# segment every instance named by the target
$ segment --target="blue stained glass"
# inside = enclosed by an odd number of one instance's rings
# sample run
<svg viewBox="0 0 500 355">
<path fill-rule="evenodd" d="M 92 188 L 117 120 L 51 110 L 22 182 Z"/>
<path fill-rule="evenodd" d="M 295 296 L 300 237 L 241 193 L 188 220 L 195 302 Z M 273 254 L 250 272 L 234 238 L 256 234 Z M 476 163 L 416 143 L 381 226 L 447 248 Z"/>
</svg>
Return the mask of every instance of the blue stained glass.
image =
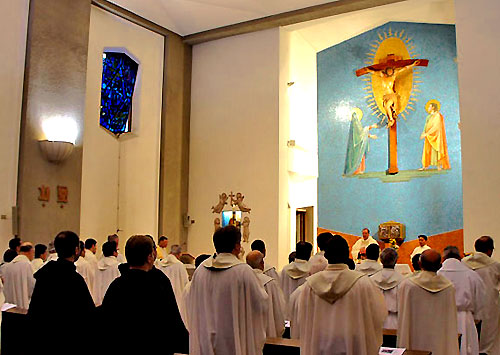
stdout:
<svg viewBox="0 0 500 355">
<path fill-rule="evenodd" d="M 131 131 L 131 123 L 132 101 L 135 85 L 138 67 L 137 63 L 124 53 L 106 52 L 103 55 L 103 68 L 101 92 L 100 125 L 104 128 L 117 135 Z"/>
</svg>

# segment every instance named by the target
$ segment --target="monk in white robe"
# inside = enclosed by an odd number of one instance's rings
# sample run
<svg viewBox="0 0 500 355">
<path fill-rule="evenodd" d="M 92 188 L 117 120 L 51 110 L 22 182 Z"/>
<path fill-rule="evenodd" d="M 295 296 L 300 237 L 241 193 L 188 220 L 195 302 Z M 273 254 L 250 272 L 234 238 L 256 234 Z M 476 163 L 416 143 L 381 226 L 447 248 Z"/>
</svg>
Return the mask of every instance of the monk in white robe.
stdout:
<svg viewBox="0 0 500 355">
<path fill-rule="evenodd" d="M 281 283 L 281 287 L 287 304 L 288 304 L 289 296 L 301 285 L 305 283 L 306 279 L 310 274 L 310 265 L 308 261 L 311 255 L 312 249 L 312 245 L 307 242 L 299 242 L 296 246 L 296 257 L 293 262 L 285 266 L 282 270 L 280 279 Z"/>
<path fill-rule="evenodd" d="M 329 262 L 326 269 L 309 277 L 301 290 L 298 303 L 300 336 L 300 355 L 338 354 L 353 355 L 376 355 L 382 343 L 382 327 L 387 314 L 382 293 L 367 276 L 362 273 L 348 269 L 347 262 L 349 251 L 347 242 L 341 236 L 334 236 L 328 244 L 325 255 Z"/>
<path fill-rule="evenodd" d="M 108 235 L 108 242 L 115 242 L 116 244 L 117 255 L 116 257 L 119 264 L 125 263 L 127 262 L 125 256 L 120 252 L 119 243 L 119 236 L 116 234 L 111 234 L 113 235 Z"/>
<path fill-rule="evenodd" d="M 371 244 L 376 244 L 378 245 L 377 241 L 372 237 L 370 236 L 370 232 L 368 228 L 364 228 L 362 231 L 362 238 L 356 241 L 352 248 L 351 255 L 352 253 L 352 258 L 355 263 L 358 263 L 362 260 L 359 260 L 358 256 L 360 252 L 360 251 L 364 250 Z"/>
<path fill-rule="evenodd" d="M 274 279 L 280 284 L 280 278 L 277 271 L 275 267 L 267 263 L 264 258 L 264 269 L 263 273 L 268 276 L 272 277 Z M 252 242 L 251 246 L 251 250 L 254 251 L 259 251 L 263 254 L 265 259 L 266 253 L 266 249 L 264 241 L 260 240 L 256 240 Z"/>
<path fill-rule="evenodd" d="M 271 277 L 263 273 L 264 265 L 264 256 L 260 251 L 256 250 L 249 253 L 246 258 L 247 263 L 253 270 L 256 274 L 261 284 L 266 291 L 269 297 L 267 317 L 267 326 L 266 333 L 267 337 L 281 337 L 285 329 L 285 321 L 284 317 L 286 306 L 283 294 L 277 281 Z"/>
<path fill-rule="evenodd" d="M 97 262 L 98 262 L 96 254 L 97 250 L 97 242 L 95 239 L 89 238 L 85 241 L 85 248 L 84 259 L 91 264 L 91 266 L 95 269 L 93 270 L 97 270 Z"/>
<path fill-rule="evenodd" d="M 320 271 L 324 270 L 328 264 L 328 260 L 324 257 L 326 245 L 333 235 L 329 232 L 325 232 L 318 235 L 317 240 L 317 245 L 320 250 L 319 252 L 312 256 L 309 260 L 310 267 L 310 271 L 311 275 Z"/>
<path fill-rule="evenodd" d="M 397 340 L 398 347 L 414 350 L 431 351 L 433 355 L 459 355 L 457 321 L 457 310 L 455 302 L 455 290 L 452 283 L 443 276 L 436 274 L 441 262 L 441 255 L 433 249 L 423 252 L 420 259 L 422 271 L 415 276 L 408 277 L 399 285 L 398 294 L 398 317 Z"/>
<path fill-rule="evenodd" d="M 170 280 L 179 309 L 181 309 L 182 300 L 182 296 L 185 288 L 189 280 L 188 273 L 183 263 L 177 259 L 177 257 L 170 253 L 166 258 L 161 259 L 157 259 L 155 263 L 156 268 L 162 271 Z"/>
<path fill-rule="evenodd" d="M 457 309 L 457 313 L 458 331 L 461 335 L 460 355 L 477 355 L 479 351 L 478 335 L 475 323 L 480 321 L 481 317 L 481 312 L 484 306 L 485 288 L 483 281 L 479 275 L 460 262 L 461 258 L 460 252 L 458 248 L 454 246 L 449 246 L 444 249 L 443 256 L 444 261 L 442 267 L 437 273 L 445 277 L 453 283 L 456 291 L 455 297 Z"/>
<path fill-rule="evenodd" d="M 117 251 L 115 242 L 105 242 L 102 247 L 104 257 L 98 261 L 98 268 L 95 275 L 95 283 L 94 287 L 95 299 L 95 305 L 101 305 L 107 290 L 112 281 L 121 275 L 118 268 L 119 263 L 117 259 Z"/>
<path fill-rule="evenodd" d="M 249 355 L 262 354 L 264 344 L 266 336 L 266 329 L 268 305 L 268 296 L 252 269 L 236 257 L 241 251 L 241 233 L 236 227 L 229 225 L 215 232 L 213 238 L 217 255 L 206 260 L 196 269 L 186 295 L 186 313 L 190 335 L 190 355 L 206 354 Z"/>
<path fill-rule="evenodd" d="M 384 323 L 384 329 L 397 329 L 398 325 L 398 299 L 397 294 L 400 283 L 404 280 L 404 276 L 395 270 L 395 267 L 398 257 L 396 250 L 389 248 L 385 248 L 382 252 L 380 258 L 382 262 L 383 268 L 382 270 L 372 275 L 371 280 L 376 284 L 383 293 L 387 310 L 388 310 L 388 315 Z"/>
<path fill-rule="evenodd" d="M 5 281 L 4 288 L 5 302 L 8 303 L 14 304 L 19 308 L 28 309 L 35 284 L 35 280 L 33 276 L 33 270 L 31 262 L 34 258 L 34 249 L 32 243 L 22 243 L 19 254 L 11 262 L 6 265 L 3 271 L 3 277 Z"/>
<path fill-rule="evenodd" d="M 82 276 L 86 284 L 93 299 L 95 300 L 94 292 L 95 278 L 95 270 L 89 262 L 85 260 L 86 250 L 82 241 L 80 241 L 80 254 L 79 258 L 75 262 L 76 270 L 78 274 Z"/>
<path fill-rule="evenodd" d="M 363 273 L 367 275 L 367 276 L 371 276 L 378 272 L 382 270 L 382 265 L 378 262 L 380 251 L 378 244 L 370 244 L 366 249 L 366 259 L 360 262 L 360 264 L 356 264 L 355 270 Z"/>
<path fill-rule="evenodd" d="M 482 321 L 480 339 L 480 353 L 491 354 L 500 354 L 500 330 L 499 326 L 500 320 L 500 304 L 499 300 L 500 280 L 500 263 L 492 260 L 491 256 L 493 252 L 494 246 L 493 240 L 487 236 L 483 236 L 476 240 L 475 245 L 476 253 L 463 259 L 463 263 L 478 274 L 482 279 L 485 286 L 485 296 L 484 300 L 485 306 L 482 313 Z"/>
</svg>

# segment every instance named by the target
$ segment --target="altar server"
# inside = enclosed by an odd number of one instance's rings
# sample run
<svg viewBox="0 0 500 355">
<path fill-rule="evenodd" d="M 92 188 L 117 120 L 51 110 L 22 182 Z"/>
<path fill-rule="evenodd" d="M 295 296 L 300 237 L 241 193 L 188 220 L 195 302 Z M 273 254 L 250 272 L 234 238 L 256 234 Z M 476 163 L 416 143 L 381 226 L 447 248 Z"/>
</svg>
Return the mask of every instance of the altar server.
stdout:
<svg viewBox="0 0 500 355">
<path fill-rule="evenodd" d="M 175 253 L 181 254 L 180 247 L 177 245 L 173 245 L 172 250 L 175 254 L 168 254 L 165 258 L 156 260 L 155 266 L 165 274 L 169 279 L 171 283 L 179 309 L 180 307 L 181 309 L 182 295 L 186 285 L 189 281 L 188 273 L 183 263 L 177 258 Z"/>
<path fill-rule="evenodd" d="M 296 244 L 296 256 L 294 261 L 284 267 L 281 273 L 280 282 L 281 280 L 281 287 L 285 297 L 286 302 L 288 303 L 289 296 L 301 285 L 305 283 L 306 279 L 310 274 L 310 265 L 308 261 L 311 255 L 312 249 L 312 244 L 302 241 Z"/>
<path fill-rule="evenodd" d="M 264 258 L 264 274 L 269 276 L 276 280 L 279 284 L 280 283 L 280 279 L 275 267 L 270 264 L 265 260 L 266 254 L 266 250 L 265 243 L 261 240 L 254 240 L 256 241 L 252 242 L 251 247 L 252 251 L 256 250 L 261 252 L 263 254 Z"/>
<path fill-rule="evenodd" d="M 276 280 L 269 276 L 264 274 L 264 256 L 259 250 L 253 250 L 246 257 L 247 264 L 253 269 L 262 285 L 266 291 L 269 297 L 269 301 L 268 303 L 269 309 L 267 313 L 268 317 L 266 332 L 267 337 L 281 337 L 284 331 L 284 322 L 285 302 L 284 297 L 279 285 Z"/>
<path fill-rule="evenodd" d="M 328 264 L 328 260 L 324 257 L 326 245 L 333 235 L 329 232 L 325 232 L 318 235 L 317 240 L 317 245 L 320 251 L 314 255 L 309 259 L 310 269 L 310 273 L 313 274 L 320 271 L 324 270 Z"/>
<path fill-rule="evenodd" d="M 500 317 L 499 291 L 500 287 L 500 264 L 491 258 L 494 248 L 493 238 L 487 236 L 483 236 L 476 240 L 474 245 L 476 252 L 472 255 L 464 258 L 463 261 L 468 267 L 476 272 L 482 279 L 484 283 L 486 291 L 484 300 L 485 304 L 483 312 L 480 340 L 480 353 L 491 354 L 500 354 L 500 331 L 499 327 Z"/>
<path fill-rule="evenodd" d="M 400 285 L 398 291 L 398 328 L 397 335 L 398 347 L 415 350 L 430 351 L 434 355 L 458 355 L 459 351 L 458 346 L 457 311 L 455 300 L 455 290 L 452 283 L 443 276 L 436 274 L 441 264 L 441 256 L 436 250 L 427 250 L 421 255 L 420 260 L 422 271 L 415 276 L 405 279 Z"/>
<path fill-rule="evenodd" d="M 377 354 L 382 342 L 382 327 L 387 313 L 382 293 L 367 276 L 360 272 L 349 270 L 346 264 L 349 254 L 349 248 L 347 242 L 341 236 L 334 236 L 328 244 L 325 255 L 329 263 L 325 270 L 317 273 L 309 277 L 304 285 L 298 302 L 300 335 L 301 344 L 300 349 L 301 355 L 333 354 L 362 355 L 370 355 Z"/>
<path fill-rule="evenodd" d="M 33 270 L 31 262 L 34 258 L 34 249 L 32 244 L 28 242 L 21 243 L 21 245 L 19 254 L 9 263 L 5 267 L 3 271 L 3 277 L 5 281 L 4 288 L 5 302 L 15 304 L 19 308 L 28 309 L 35 283 L 35 280 L 33 276 Z"/>
<path fill-rule="evenodd" d="M 241 252 L 241 232 L 235 227 L 230 225 L 217 230 L 214 234 L 213 239 L 217 254 L 206 260 L 196 269 L 186 295 L 186 310 L 190 335 L 190 355 L 209 354 L 207 355 L 220 354 L 249 355 L 262 354 L 264 344 L 266 336 L 266 328 L 268 305 L 268 296 L 265 290 L 261 285 L 251 268 L 236 257 Z"/>
<path fill-rule="evenodd" d="M 370 232 L 368 228 L 364 228 L 362 231 L 362 238 L 361 238 L 355 242 L 355 243 L 352 247 L 352 259 L 353 259 L 355 263 L 359 263 L 361 261 L 358 257 L 360 251 L 365 250 L 368 245 L 373 244 L 378 244 L 376 240 L 372 237 L 370 236 Z"/>
<path fill-rule="evenodd" d="M 382 270 L 382 265 L 378 262 L 380 251 L 378 244 L 370 244 L 366 249 L 366 259 L 361 262 L 361 263 L 356 265 L 355 270 L 363 273 L 369 276 L 371 276 L 378 272 Z"/>
<path fill-rule="evenodd" d="M 95 284 L 94 289 L 95 299 L 96 305 L 100 305 L 109 286 L 113 280 L 120 276 L 120 273 L 118 267 L 119 263 L 117 259 L 118 252 L 117 251 L 115 242 L 105 242 L 102 247 L 104 257 L 100 259 L 98 263 L 98 268 L 96 272 L 95 279 Z"/>
<path fill-rule="evenodd" d="M 397 296 L 398 288 L 404 277 L 394 269 L 398 258 L 397 252 L 392 248 L 387 248 L 382 251 L 380 258 L 383 266 L 382 270 L 372 275 L 371 280 L 380 288 L 383 293 L 386 305 L 388 311 L 388 315 L 384 323 L 384 329 L 397 329 L 398 323 L 398 300 Z"/>
<path fill-rule="evenodd" d="M 428 237 L 425 235 L 419 235 L 418 237 L 418 241 L 419 245 L 413 250 L 410 256 L 410 258 L 412 258 L 416 255 L 418 254 L 422 254 L 425 250 L 427 250 L 431 249 L 427 244 Z"/>
<path fill-rule="evenodd" d="M 462 334 L 461 338 L 460 355 L 477 355 L 479 351 L 478 333 L 475 325 L 475 321 L 479 322 L 481 318 L 481 311 L 484 305 L 485 291 L 484 283 L 479 275 L 460 262 L 461 258 L 458 248 L 454 246 L 449 246 L 444 249 L 443 256 L 444 262 L 437 274 L 444 276 L 453 283 L 456 292 L 455 297 L 457 308 L 457 318 L 458 332 Z"/>
</svg>

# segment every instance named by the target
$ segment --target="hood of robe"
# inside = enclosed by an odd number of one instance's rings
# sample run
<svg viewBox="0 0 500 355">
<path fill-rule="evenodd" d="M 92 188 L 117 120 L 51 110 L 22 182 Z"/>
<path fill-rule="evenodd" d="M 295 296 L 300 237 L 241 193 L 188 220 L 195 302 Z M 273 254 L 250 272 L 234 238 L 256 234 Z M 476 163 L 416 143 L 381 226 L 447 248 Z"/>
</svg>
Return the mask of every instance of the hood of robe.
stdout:
<svg viewBox="0 0 500 355">
<path fill-rule="evenodd" d="M 99 270 L 106 270 L 117 265 L 118 265 L 118 261 L 116 257 L 114 256 L 110 256 L 108 257 L 104 257 L 99 260 L 97 264 Z"/>
<path fill-rule="evenodd" d="M 430 292 L 435 293 L 439 292 L 453 285 L 451 282 L 443 276 L 439 275 L 434 272 L 426 271 L 424 270 L 415 276 L 409 277 L 409 280 L 418 286 Z"/>
<path fill-rule="evenodd" d="M 266 286 L 265 285 L 275 279 L 267 275 L 265 275 L 263 271 L 259 269 L 253 269 L 254 273 L 257 275 L 258 279 L 262 286 Z"/>
<path fill-rule="evenodd" d="M 484 253 L 480 252 L 477 252 L 463 259 L 463 263 L 464 263 L 470 268 L 474 270 L 482 268 L 490 265 L 494 263 L 495 261 L 490 258 L 489 256 Z"/>
<path fill-rule="evenodd" d="M 230 253 L 220 253 L 213 257 L 213 256 L 207 259 L 202 265 L 207 268 L 213 270 L 224 270 L 232 267 L 236 265 L 242 264 L 244 263 L 234 255 Z"/>
<path fill-rule="evenodd" d="M 310 269 L 310 264 L 305 260 L 299 259 L 295 259 L 295 261 L 286 266 L 285 267 L 285 271 L 289 277 L 290 276 L 293 279 L 298 279 L 303 277 L 307 275 L 309 275 Z"/>
<path fill-rule="evenodd" d="M 361 272 L 370 276 L 382 270 L 382 265 L 377 262 L 378 261 L 370 260 L 363 260 L 361 264 L 357 265 L 356 270 L 357 271 Z"/>
<path fill-rule="evenodd" d="M 337 300 L 344 296 L 354 285 L 361 277 L 366 276 L 363 273 L 356 271 L 349 270 L 348 266 L 344 264 L 329 264 L 324 271 L 315 274 L 307 278 L 307 282 L 315 294 L 321 298 L 332 304 Z"/>
<path fill-rule="evenodd" d="M 444 261 L 440 270 L 439 271 L 457 272 L 464 271 L 468 271 L 472 270 L 459 260 L 454 258 L 451 258 Z"/>
<path fill-rule="evenodd" d="M 31 262 L 27 256 L 23 255 L 17 255 L 12 261 L 11 263 L 13 263 L 26 262 L 31 263 Z"/>
<path fill-rule="evenodd" d="M 375 273 L 370 279 L 381 289 L 385 291 L 389 290 L 399 285 L 403 281 L 405 277 L 401 274 L 393 269 L 384 268 L 379 272 Z"/>
<path fill-rule="evenodd" d="M 265 266 L 264 268 L 264 272 L 266 272 L 270 270 L 275 269 L 275 267 L 273 266 Z"/>
<path fill-rule="evenodd" d="M 165 267 L 172 266 L 170 265 L 181 263 L 182 265 L 182 262 L 177 259 L 174 255 L 170 254 L 167 257 L 156 261 L 158 265 L 158 266 Z"/>
</svg>

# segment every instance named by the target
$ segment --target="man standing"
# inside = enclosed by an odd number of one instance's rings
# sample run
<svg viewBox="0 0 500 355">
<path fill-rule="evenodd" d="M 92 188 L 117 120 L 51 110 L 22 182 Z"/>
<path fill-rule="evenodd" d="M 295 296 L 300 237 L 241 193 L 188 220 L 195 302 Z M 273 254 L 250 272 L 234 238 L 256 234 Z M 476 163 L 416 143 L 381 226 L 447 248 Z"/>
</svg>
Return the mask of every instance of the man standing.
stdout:
<svg viewBox="0 0 500 355">
<path fill-rule="evenodd" d="M 422 134 L 421 134 L 420 139 L 424 139 L 424 145 L 422 155 L 422 168 L 419 170 L 424 170 L 428 169 L 430 165 L 436 166 L 438 170 L 445 169 L 450 169 L 450 165 L 447 144 L 444 119 L 443 115 L 440 112 L 440 103 L 436 100 L 431 100 L 426 104 L 425 108 L 428 114 Z"/>
<path fill-rule="evenodd" d="M 378 262 L 380 251 L 378 244 L 370 244 L 366 249 L 366 259 L 361 262 L 361 263 L 356 265 L 355 270 L 363 273 L 369 276 L 371 276 L 383 269 L 382 268 L 382 265 Z"/>
<path fill-rule="evenodd" d="M 28 309 L 35 283 L 35 280 L 33 276 L 33 270 L 31 262 L 34 258 L 34 249 L 32 243 L 26 242 L 21 244 L 19 254 L 10 263 L 6 265 L 3 271 L 3 276 L 5 281 L 4 288 L 5 302 L 15 304 L 19 308 L 24 309 Z"/>
<path fill-rule="evenodd" d="M 109 286 L 114 279 L 120 276 L 120 273 L 118 267 L 119 263 L 117 259 L 118 252 L 117 251 L 115 242 L 105 242 L 102 247 L 103 255 L 104 255 L 98 263 L 98 268 L 96 272 L 95 279 L 95 284 L 94 289 L 96 305 L 100 305 Z"/>
<path fill-rule="evenodd" d="M 300 286 L 305 283 L 306 279 L 310 274 L 310 265 L 308 261 L 311 255 L 312 249 L 312 244 L 302 241 L 296 244 L 296 257 L 293 262 L 285 266 L 282 270 L 280 279 L 281 281 L 281 286 L 288 306 L 288 301 L 291 294 Z"/>
<path fill-rule="evenodd" d="M 241 249 L 241 234 L 238 228 L 230 225 L 217 230 L 214 234 L 213 241 L 217 253 L 215 257 L 211 257 L 201 264 L 196 270 L 186 296 L 186 309 L 190 339 L 190 355 L 206 354 L 210 355 L 219 354 L 251 355 L 262 354 L 264 344 L 266 336 L 266 328 L 268 305 L 268 295 L 249 266 L 241 261 L 237 257 Z"/>
<path fill-rule="evenodd" d="M 166 258 L 168 254 L 169 254 L 167 250 L 168 242 L 168 238 L 165 236 L 161 236 L 158 241 L 157 256 L 157 258 L 161 260 L 162 259 Z"/>
<path fill-rule="evenodd" d="M 500 354 L 500 331 L 499 327 L 500 317 L 499 291 L 500 287 L 500 264 L 491 258 L 494 248 L 493 238 L 487 236 L 483 236 L 476 240 L 474 246 L 476 251 L 474 254 L 463 259 L 464 264 L 476 272 L 482 279 L 485 286 L 485 305 L 483 312 L 480 339 L 480 353 L 491 354 Z"/>
<path fill-rule="evenodd" d="M 90 264 L 94 269 L 95 271 L 97 268 L 97 258 L 95 254 L 96 254 L 97 250 L 97 242 L 96 240 L 92 238 L 88 238 L 85 242 L 85 252 L 84 257 L 86 261 L 90 263 Z"/>
<path fill-rule="evenodd" d="M 268 306 L 269 304 L 267 328 L 266 333 L 267 337 L 282 337 L 284 330 L 285 323 L 284 325 L 285 299 L 277 281 L 271 277 L 263 273 L 264 269 L 264 256 L 259 250 L 254 250 L 247 254 L 246 259 L 247 263 L 253 269 L 262 285 L 266 291 L 269 297 Z"/>
<path fill-rule="evenodd" d="M 155 265 L 158 269 L 162 271 L 169 279 L 173 289 L 177 303 L 180 309 L 182 306 L 182 295 L 184 290 L 186 286 L 189 281 L 188 273 L 183 263 L 177 259 L 180 257 L 182 250 L 179 245 L 172 245 L 171 252 L 166 258 L 156 260 Z"/>
<path fill-rule="evenodd" d="M 275 267 L 265 262 L 265 260 L 264 261 L 264 274 L 271 277 L 276 280 L 279 284 L 280 283 L 280 279 Z M 265 259 L 266 256 L 266 249 L 264 241 L 260 240 L 254 240 L 251 245 L 251 249 L 252 251 L 256 250 L 261 252 L 263 255 Z"/>
<path fill-rule="evenodd" d="M 398 320 L 397 337 L 398 347 L 427 351 L 431 351 L 433 355 L 455 355 L 459 353 L 458 345 L 457 312 L 455 301 L 455 290 L 452 283 L 444 277 L 436 274 L 441 265 L 441 256 L 436 250 L 427 250 L 421 255 L 420 260 L 422 271 L 415 276 L 405 279 L 400 285 L 398 291 Z"/>
<path fill-rule="evenodd" d="M 42 244 L 39 244 L 35 245 L 35 258 L 31 261 L 33 269 L 34 273 L 35 272 L 43 266 L 45 261 L 47 260 L 48 254 L 48 250 L 46 245 Z"/>
<path fill-rule="evenodd" d="M 333 236 L 330 232 L 326 232 L 318 235 L 317 240 L 317 245 L 320 251 L 310 258 L 309 262 L 310 266 L 310 273 L 313 274 L 320 271 L 324 270 L 328 264 L 327 260 L 324 256 L 326 246 L 328 242 Z"/>
<path fill-rule="evenodd" d="M 341 236 L 334 236 L 328 244 L 325 255 L 329 263 L 325 270 L 317 273 L 309 277 L 304 285 L 299 297 L 298 306 L 298 320 L 301 340 L 300 351 L 301 355 L 334 354 L 359 355 L 368 355 L 377 354 L 382 342 L 382 326 L 387 314 L 382 293 L 367 276 L 359 272 L 350 270 L 346 264 L 349 254 L 349 248 L 347 242 Z"/>
<path fill-rule="evenodd" d="M 3 256 L 3 260 L 6 264 L 10 262 L 19 254 L 21 245 L 21 239 L 17 237 L 13 238 L 9 241 L 9 249 L 6 250 Z"/>
<path fill-rule="evenodd" d="M 80 253 L 78 236 L 74 232 L 67 231 L 57 234 L 54 244 L 59 257 L 57 261 L 50 261 L 35 274 L 36 283 L 28 313 L 29 318 L 35 331 L 33 333 L 34 339 L 30 343 L 39 348 L 32 349 L 32 353 L 40 352 L 39 345 L 47 343 L 47 339 L 52 339 L 50 346 L 50 353 L 59 355 L 71 353 L 81 355 L 88 353 L 88 348 L 81 346 L 81 336 L 89 331 L 90 327 L 89 320 L 94 319 L 94 304 L 83 278 L 77 273 L 74 263 L 78 258 Z"/>
<path fill-rule="evenodd" d="M 380 257 L 383 267 L 381 271 L 374 274 L 371 279 L 381 290 L 383 293 L 386 305 L 388 311 L 388 315 L 384 323 L 384 329 L 397 329 L 398 325 L 398 301 L 397 294 L 399 285 L 404 279 L 403 275 L 394 270 L 398 257 L 397 251 L 392 248 L 385 248 L 382 252 Z"/>
<path fill-rule="evenodd" d="M 113 234 L 108 236 L 108 242 L 115 242 L 116 245 L 117 255 L 116 257 L 119 264 L 128 262 L 127 261 L 124 255 L 120 253 L 119 244 L 119 237 L 117 234 Z"/>
<path fill-rule="evenodd" d="M 102 330 L 111 341 L 104 343 L 104 353 L 121 354 L 160 354 L 188 353 L 189 336 L 179 314 L 172 288 L 167 277 L 160 272 L 152 272 L 156 256 L 153 239 L 147 236 L 137 235 L 128 239 L 125 248 L 125 253 L 129 266 L 129 270 L 111 283 L 102 303 L 103 315 L 105 319 L 113 319 L 113 326 Z M 141 339 L 142 341 L 123 341 L 119 339 Z M 148 304 L 150 309 L 145 311 Z"/>
<path fill-rule="evenodd" d="M 85 283 L 86 283 L 91 294 L 94 298 L 95 271 L 92 265 L 85 259 L 86 251 L 84 243 L 81 240 L 79 244 L 80 246 L 80 255 L 77 261 L 75 261 L 76 270 L 84 279 Z"/>
<path fill-rule="evenodd" d="M 481 313 L 484 305 L 485 291 L 484 283 L 479 275 L 460 262 L 461 258 L 458 248 L 454 246 L 448 246 L 444 249 L 443 256 L 443 264 L 437 275 L 442 275 L 452 282 L 456 291 L 455 297 L 458 314 L 457 313 L 458 331 L 461 335 L 460 355 L 477 355 L 479 352 L 478 333 L 475 325 L 475 321 L 479 322 L 481 318 Z"/>
<path fill-rule="evenodd" d="M 352 257 L 355 263 L 359 263 L 360 261 L 358 257 L 360 251 L 365 251 L 367 246 L 371 244 L 376 244 L 378 245 L 377 241 L 372 237 L 370 236 L 370 232 L 368 228 L 364 228 L 362 231 L 362 238 L 356 241 L 352 248 Z"/>
<path fill-rule="evenodd" d="M 413 251 L 410 256 L 411 260 L 415 255 L 419 254 L 421 254 L 426 250 L 432 249 L 427 245 L 427 243 L 428 237 L 425 235 L 419 235 L 418 238 L 419 247 L 418 245 Z"/>
</svg>

